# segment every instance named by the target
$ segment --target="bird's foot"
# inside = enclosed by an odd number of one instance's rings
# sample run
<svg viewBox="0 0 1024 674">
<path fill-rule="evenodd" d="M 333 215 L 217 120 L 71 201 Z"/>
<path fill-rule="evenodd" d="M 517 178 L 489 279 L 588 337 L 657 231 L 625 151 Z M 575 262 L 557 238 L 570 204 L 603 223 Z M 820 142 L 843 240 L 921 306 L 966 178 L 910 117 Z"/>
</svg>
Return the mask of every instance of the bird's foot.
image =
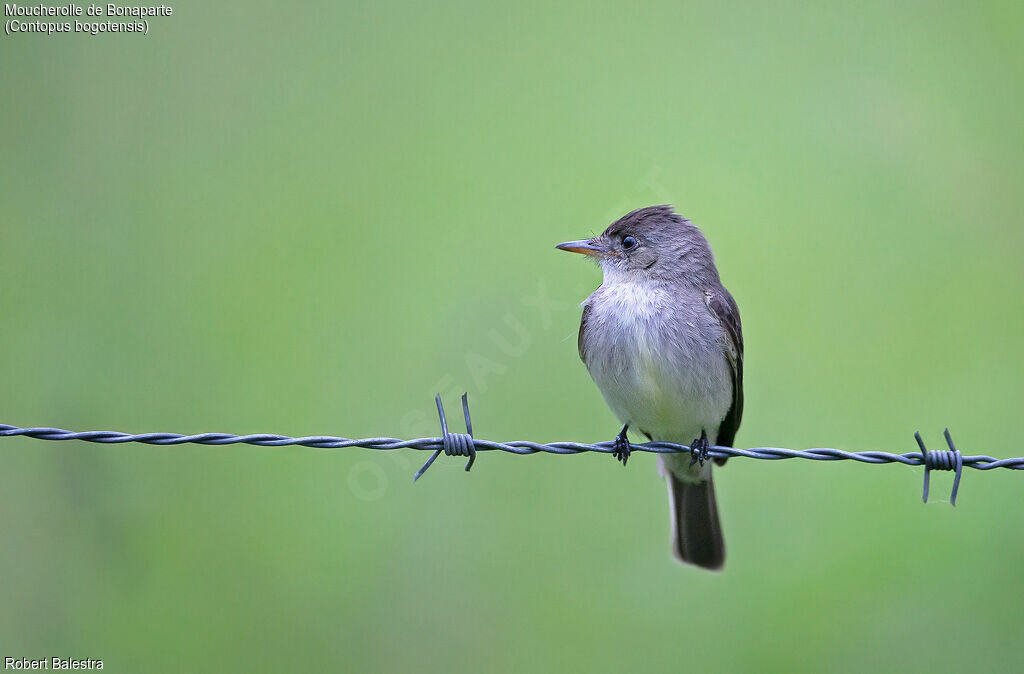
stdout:
<svg viewBox="0 0 1024 674">
<path fill-rule="evenodd" d="M 710 445 L 707 437 L 706 430 L 702 430 L 700 438 L 694 439 L 691 443 L 690 454 L 691 452 L 691 458 L 690 467 L 697 463 L 702 466 L 710 457 L 709 449 Z"/>
<path fill-rule="evenodd" d="M 614 442 L 613 456 L 625 466 L 631 453 L 631 447 L 627 435 L 628 425 L 624 425 Z"/>
</svg>

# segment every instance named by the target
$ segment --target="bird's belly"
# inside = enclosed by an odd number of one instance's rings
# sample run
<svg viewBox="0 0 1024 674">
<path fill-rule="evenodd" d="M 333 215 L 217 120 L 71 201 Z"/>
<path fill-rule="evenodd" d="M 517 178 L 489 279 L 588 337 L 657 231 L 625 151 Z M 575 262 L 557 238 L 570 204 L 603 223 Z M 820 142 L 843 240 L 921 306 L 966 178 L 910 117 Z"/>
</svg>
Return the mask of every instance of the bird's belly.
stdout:
<svg viewBox="0 0 1024 674">
<path fill-rule="evenodd" d="M 693 370 L 673 369 L 640 354 L 633 362 L 621 368 L 606 372 L 599 368 L 595 369 L 594 378 L 610 408 L 622 422 L 654 439 L 687 444 L 706 430 L 713 443 L 719 426 L 728 408 L 722 402 L 726 397 L 704 382 Z"/>
<path fill-rule="evenodd" d="M 711 442 L 715 443 L 719 425 L 728 411 L 732 401 L 731 374 L 717 335 L 711 333 L 713 326 L 695 325 L 665 334 L 649 323 L 631 322 L 627 325 L 601 322 L 595 327 L 608 332 L 591 335 L 596 339 L 589 348 L 588 369 L 609 406 L 622 422 L 654 439 L 686 444 L 706 431 Z"/>
</svg>

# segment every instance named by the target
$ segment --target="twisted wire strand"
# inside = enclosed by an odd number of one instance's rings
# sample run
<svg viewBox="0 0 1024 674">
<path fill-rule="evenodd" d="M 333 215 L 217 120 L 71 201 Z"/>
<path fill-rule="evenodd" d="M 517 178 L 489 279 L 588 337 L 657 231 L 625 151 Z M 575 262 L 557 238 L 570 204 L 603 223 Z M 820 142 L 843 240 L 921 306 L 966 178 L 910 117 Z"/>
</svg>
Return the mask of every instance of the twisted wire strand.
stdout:
<svg viewBox="0 0 1024 674">
<path fill-rule="evenodd" d="M 444 437 L 428 437 L 405 440 L 387 437 L 352 439 L 334 436 L 312 436 L 294 437 L 272 434 L 249 434 L 207 433 L 188 435 L 173 433 L 150 433 L 132 434 L 115 431 L 93 431 L 75 432 L 57 428 L 41 427 L 24 428 L 0 423 L 0 437 L 25 437 L 52 441 L 75 440 L 105 444 L 139 443 L 162 446 L 194 444 L 219 446 L 241 444 L 269 447 L 300 446 L 322 449 L 360 448 L 376 450 L 408 449 L 444 452 L 445 441 Z M 739 448 L 713 446 L 708 450 L 712 458 L 730 458 L 737 457 L 766 460 L 801 459 L 819 461 L 849 460 L 871 464 L 899 463 L 910 466 L 928 465 L 920 452 L 894 453 L 879 451 L 851 451 L 829 448 L 815 448 L 800 450 L 773 447 Z M 583 443 L 566 441 L 546 443 L 519 440 L 502 442 L 473 438 L 472 443 L 476 452 L 500 451 L 521 455 L 541 453 L 567 455 L 587 452 L 612 453 L 615 442 Z M 982 470 L 1001 468 L 1024 471 L 1024 457 L 999 459 L 986 455 L 964 455 L 961 466 Z M 655 453 L 690 453 L 689 446 L 663 442 L 649 442 L 641 444 L 631 444 L 632 451 Z M 939 454 L 936 449 L 927 454 Z"/>
<path fill-rule="evenodd" d="M 450 433 L 440 395 L 435 398 L 442 433 L 441 437 L 406 440 L 384 437 L 353 439 L 331 436 L 292 437 L 272 434 L 235 435 L 224 433 L 208 433 L 189 435 L 170 433 L 129 434 L 115 431 L 97 431 L 75 432 L 54 428 L 21 428 L 0 423 L 0 437 L 19 436 L 51 441 L 74 440 L 105 444 L 138 443 L 165 446 L 188 444 L 215 445 L 245 444 L 269 447 L 302 446 L 325 450 L 355 447 L 376 450 L 411 449 L 433 451 L 432 455 L 413 477 L 417 481 L 440 455 L 469 457 L 464 470 L 470 471 L 478 451 L 502 451 L 520 455 L 543 453 L 566 455 L 588 452 L 613 453 L 617 447 L 615 441 L 592 444 L 572 442 L 539 443 L 527 441 L 496 442 L 474 438 L 466 393 L 461 397 L 467 433 Z M 740 457 L 765 460 L 802 459 L 820 461 L 850 460 L 870 464 L 899 463 L 912 466 L 924 465 L 923 500 L 928 501 L 931 470 L 956 471 L 949 501 L 955 506 L 963 467 L 987 470 L 998 468 L 1024 470 L 1024 458 L 997 459 L 986 455 L 963 456 L 955 446 L 947 428 L 944 433 L 949 449 L 928 451 L 919 433 L 914 434 L 921 451 L 900 454 L 878 451 L 849 451 L 827 448 L 801 450 L 767 447 L 746 449 L 714 446 L 707 451 L 711 458 Z M 692 453 L 692 461 L 703 460 L 687 446 L 663 441 L 631 445 L 631 450 L 653 453 Z"/>
</svg>

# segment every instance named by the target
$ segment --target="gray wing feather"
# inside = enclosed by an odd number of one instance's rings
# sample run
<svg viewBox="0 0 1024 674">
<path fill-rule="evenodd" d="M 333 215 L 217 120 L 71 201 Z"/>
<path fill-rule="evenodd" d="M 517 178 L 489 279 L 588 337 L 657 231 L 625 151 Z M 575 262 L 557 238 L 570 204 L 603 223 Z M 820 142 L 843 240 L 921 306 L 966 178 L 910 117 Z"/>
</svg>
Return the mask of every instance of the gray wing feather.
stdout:
<svg viewBox="0 0 1024 674">
<path fill-rule="evenodd" d="M 735 300 L 724 286 L 719 284 L 716 288 L 707 291 L 706 300 L 709 308 L 719 321 L 724 331 L 727 342 L 724 346 L 726 356 L 731 367 L 733 390 L 733 399 L 731 407 L 720 425 L 717 441 L 720 446 L 732 446 L 741 421 L 743 406 L 743 338 L 739 311 Z"/>
<path fill-rule="evenodd" d="M 581 359 L 586 365 L 587 361 L 584 333 L 587 327 L 587 324 L 591 309 L 589 303 L 584 305 L 581 322 L 578 335 L 578 351 Z"/>
</svg>

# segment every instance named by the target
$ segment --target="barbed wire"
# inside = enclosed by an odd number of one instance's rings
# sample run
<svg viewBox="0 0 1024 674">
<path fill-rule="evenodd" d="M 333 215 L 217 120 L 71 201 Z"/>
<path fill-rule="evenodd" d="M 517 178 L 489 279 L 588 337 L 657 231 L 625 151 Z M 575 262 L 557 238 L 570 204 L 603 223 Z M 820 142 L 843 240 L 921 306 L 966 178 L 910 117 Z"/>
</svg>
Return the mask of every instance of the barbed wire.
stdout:
<svg viewBox="0 0 1024 674">
<path fill-rule="evenodd" d="M 521 455 L 542 453 L 564 455 L 588 452 L 611 453 L 617 448 L 614 441 L 596 443 L 511 441 L 499 442 L 474 438 L 466 394 L 462 394 L 462 401 L 467 433 L 449 432 L 440 394 L 435 398 L 442 431 L 442 436 L 407 440 L 385 437 L 354 439 L 332 436 L 314 436 L 294 437 L 272 434 L 249 434 L 207 433 L 188 435 L 173 433 L 150 433 L 132 434 L 115 431 L 92 431 L 76 432 L 46 427 L 23 428 L 0 423 L 0 437 L 25 437 L 51 441 L 74 440 L 105 444 L 139 443 L 162 446 L 194 444 L 219 446 L 241 444 L 269 447 L 301 446 L 319 449 L 363 448 L 374 450 L 410 449 L 432 451 L 432 455 L 414 477 L 414 481 L 421 477 L 441 453 L 469 458 L 464 470 L 469 471 L 479 451 L 500 451 Z M 955 472 L 950 501 L 955 506 L 963 468 L 1024 470 L 1024 457 L 1000 459 L 985 455 L 964 456 L 955 446 L 947 428 L 944 435 L 949 449 L 928 450 L 918 431 L 914 436 L 921 451 L 898 454 L 880 451 L 850 451 L 828 448 L 815 448 L 803 450 L 769 447 L 744 449 L 711 445 L 703 458 L 688 446 L 665 442 L 650 442 L 630 445 L 631 450 L 652 453 L 690 453 L 694 462 L 707 458 L 722 459 L 738 457 L 765 460 L 803 459 L 817 461 L 835 461 L 848 460 L 870 464 L 898 463 L 910 466 L 924 466 L 923 501 L 928 502 L 930 473 L 934 469 Z"/>
</svg>

